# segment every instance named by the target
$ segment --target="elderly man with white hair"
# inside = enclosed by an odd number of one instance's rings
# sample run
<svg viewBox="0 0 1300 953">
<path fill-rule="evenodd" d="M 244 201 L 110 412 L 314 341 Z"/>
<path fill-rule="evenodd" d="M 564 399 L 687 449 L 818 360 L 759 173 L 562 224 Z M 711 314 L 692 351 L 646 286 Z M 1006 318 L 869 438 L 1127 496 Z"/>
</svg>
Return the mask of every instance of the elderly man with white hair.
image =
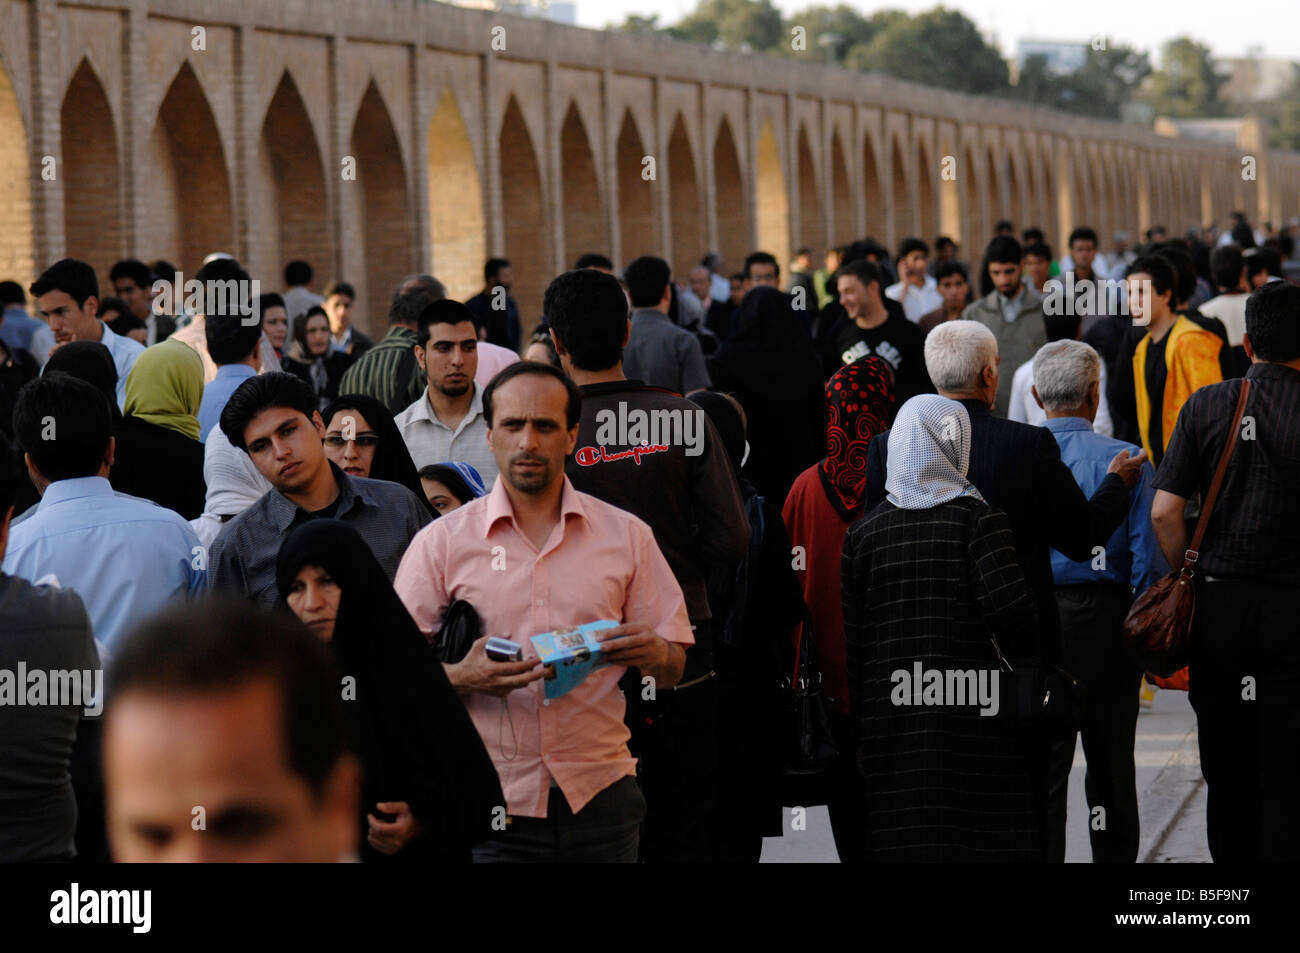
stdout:
<svg viewBox="0 0 1300 953">
<path fill-rule="evenodd" d="M 1154 470 L 1149 462 L 1142 464 L 1138 485 L 1131 490 L 1128 516 L 1104 545 L 1094 547 L 1092 558 L 1076 561 L 1054 551 L 1051 558 L 1061 625 L 1064 666 L 1088 687 L 1080 730 L 1087 762 L 1085 789 L 1090 816 L 1104 816 L 1105 825 L 1088 824 L 1094 862 L 1136 863 L 1139 839 L 1138 810 L 1133 751 L 1138 708 L 1137 689 L 1143 673 L 1124 654 L 1121 629 L 1134 597 L 1169 571 L 1151 524 Z M 1115 454 L 1139 452 L 1137 446 L 1093 432 L 1100 395 L 1101 361 L 1096 351 L 1080 341 L 1060 340 L 1044 346 L 1035 357 L 1033 395 L 1046 414 L 1045 425 L 1059 444 L 1062 459 L 1085 494 L 1097 491 Z M 1054 744 L 1051 778 L 1065 788 L 1074 754 L 1075 738 L 1073 733 Z"/>
<path fill-rule="evenodd" d="M 955 321 L 938 325 L 926 338 L 924 350 L 927 371 L 940 395 L 960 402 L 969 412 L 972 434 L 969 480 L 990 504 L 1006 512 L 1015 540 L 1018 559 L 1035 600 L 1040 624 L 1039 653 L 1045 660 L 1060 661 L 1061 641 L 1050 552 L 1053 548 L 1076 560 L 1092 559 L 1094 547 L 1104 546 L 1131 510 L 1129 491 L 1138 484 L 1146 454 L 1121 451 L 1112 458 L 1091 499 L 1087 498 L 1062 460 L 1055 438 L 1049 430 L 996 417 L 991 411 L 998 393 L 999 375 L 997 341 L 981 322 Z M 868 450 L 866 512 L 884 500 L 889 432 L 873 438 Z M 1046 860 L 1064 860 L 1063 818 L 1065 806 L 1063 792 L 1055 792 L 1049 809 L 1062 817 L 1049 817 Z"/>
</svg>

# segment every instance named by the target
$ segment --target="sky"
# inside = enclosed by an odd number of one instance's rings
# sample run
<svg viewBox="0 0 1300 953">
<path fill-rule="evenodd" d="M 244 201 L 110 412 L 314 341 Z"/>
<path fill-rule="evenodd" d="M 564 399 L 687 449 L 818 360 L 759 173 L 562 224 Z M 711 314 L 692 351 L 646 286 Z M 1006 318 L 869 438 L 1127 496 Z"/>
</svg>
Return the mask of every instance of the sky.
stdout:
<svg viewBox="0 0 1300 953">
<path fill-rule="evenodd" d="M 946 7 L 958 9 L 974 21 L 986 37 L 994 35 L 1004 56 L 1012 56 L 1018 39 L 1087 40 L 1097 35 L 1155 53 L 1163 40 L 1186 34 L 1205 44 L 1218 56 L 1244 56 L 1252 47 L 1263 48 L 1260 55 L 1300 60 L 1300 5 L 1294 0 L 1259 0 L 1236 7 L 1206 0 L 1086 0 L 1082 3 L 1057 0 L 947 0 Z M 579 25 L 600 28 L 609 23 L 621 23 L 629 13 L 658 14 L 660 24 L 672 24 L 697 6 L 696 0 L 576 0 Z M 939 0 L 890 0 L 886 2 L 846 1 L 867 16 L 880 9 L 901 9 L 915 14 L 939 5 Z M 786 17 L 811 5 L 810 0 L 774 0 Z M 817 0 L 831 7 L 838 0 Z"/>
</svg>

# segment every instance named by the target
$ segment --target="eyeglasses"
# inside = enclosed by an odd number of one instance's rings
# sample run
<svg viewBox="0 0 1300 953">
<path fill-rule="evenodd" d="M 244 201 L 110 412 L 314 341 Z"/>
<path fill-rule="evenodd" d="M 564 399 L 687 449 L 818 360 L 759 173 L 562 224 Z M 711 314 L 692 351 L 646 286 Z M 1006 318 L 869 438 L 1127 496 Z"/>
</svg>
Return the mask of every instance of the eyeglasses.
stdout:
<svg viewBox="0 0 1300 953">
<path fill-rule="evenodd" d="M 356 436 L 352 442 L 355 442 L 359 447 L 370 448 L 376 447 L 379 441 L 378 435 L 374 434 L 367 434 L 363 433 Z M 349 441 L 340 435 L 327 435 L 324 439 L 324 444 L 332 448 L 338 449 L 344 447 Z"/>
</svg>

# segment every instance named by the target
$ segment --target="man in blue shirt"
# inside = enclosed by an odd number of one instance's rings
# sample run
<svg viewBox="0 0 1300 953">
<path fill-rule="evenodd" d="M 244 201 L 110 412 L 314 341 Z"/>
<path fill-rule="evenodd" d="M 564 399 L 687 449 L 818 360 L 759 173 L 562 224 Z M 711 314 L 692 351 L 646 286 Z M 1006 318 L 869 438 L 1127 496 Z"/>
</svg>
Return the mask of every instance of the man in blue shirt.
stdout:
<svg viewBox="0 0 1300 953">
<path fill-rule="evenodd" d="M 206 442 L 211 430 L 219 424 L 221 413 L 232 394 L 244 381 L 258 373 L 260 362 L 261 323 L 239 314 L 206 316 L 205 335 L 209 355 L 217 366 L 216 377 L 206 384 L 197 417 L 200 428 L 199 441 Z"/>
<path fill-rule="evenodd" d="M 1064 667 L 1083 682 L 1086 692 L 1081 732 L 1087 765 L 1085 791 L 1089 809 L 1088 826 L 1094 862 L 1136 862 L 1139 838 L 1134 748 L 1141 671 L 1125 654 L 1120 630 L 1135 596 L 1169 571 L 1151 525 L 1154 470 L 1149 462 L 1142 464 L 1139 482 L 1130 492 L 1131 504 L 1128 516 L 1103 547 L 1095 546 L 1091 560 L 1073 561 L 1053 550 L 1052 564 L 1061 621 Z M 1055 435 L 1064 461 L 1085 494 L 1092 494 L 1104 478 L 1111 459 L 1121 450 L 1138 451 L 1136 446 L 1095 433 L 1092 428 L 1099 402 L 1101 362 L 1096 350 L 1079 341 L 1065 339 L 1043 346 L 1034 358 L 1034 397 L 1047 413 L 1046 427 Z M 1051 860 L 1063 861 L 1068 777 L 1074 754 L 1075 735 L 1053 743 L 1047 831 Z"/>
<path fill-rule="evenodd" d="M 0 308 L 3 312 L 3 316 L 0 320 L 0 339 L 9 350 L 21 349 L 30 352 L 32 348 L 31 340 L 35 331 L 45 326 L 43 322 L 30 316 L 26 311 L 26 297 L 20 284 L 11 280 L 0 281 Z"/>
<path fill-rule="evenodd" d="M 97 316 L 99 301 L 98 281 L 93 268 L 85 262 L 69 258 L 58 261 L 44 272 L 28 289 L 36 300 L 39 314 L 47 320 L 54 336 L 54 348 L 78 339 L 103 343 L 110 352 L 118 373 L 116 391 L 119 409 L 124 409 L 126 381 L 137 357 L 144 351 L 143 345 L 129 338 L 114 334 Z"/>
<path fill-rule="evenodd" d="M 25 452 L 27 471 L 42 498 L 33 515 L 12 529 L 2 571 L 35 583 L 53 576 L 62 588 L 75 590 L 84 602 L 101 655 L 111 655 L 113 647 L 125 632 L 173 598 L 202 587 L 204 559 L 198 541 L 188 523 L 176 513 L 148 501 L 114 493 L 107 478 L 114 458 L 110 407 L 103 394 L 87 383 L 58 372 L 28 383 L 20 393 L 14 413 L 15 433 Z"/>
</svg>

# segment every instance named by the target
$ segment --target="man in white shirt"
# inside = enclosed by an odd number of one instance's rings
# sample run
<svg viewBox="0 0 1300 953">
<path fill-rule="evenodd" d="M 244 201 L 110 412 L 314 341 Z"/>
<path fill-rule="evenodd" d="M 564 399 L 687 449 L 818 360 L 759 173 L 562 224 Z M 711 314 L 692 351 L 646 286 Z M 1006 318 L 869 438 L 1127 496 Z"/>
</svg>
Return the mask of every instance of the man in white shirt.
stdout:
<svg viewBox="0 0 1300 953">
<path fill-rule="evenodd" d="M 1034 376 L 1035 356 L 1021 363 L 1014 373 L 1007 413 L 1008 419 L 1037 426 L 1044 426 L 1047 420 L 1046 413 L 1034 393 Z M 1082 318 L 1078 313 L 1068 314 L 1045 314 L 1043 320 L 1044 329 L 1049 343 L 1059 340 L 1080 340 L 1082 332 Z M 1105 361 L 1101 360 L 1100 395 L 1098 409 L 1093 421 L 1094 432 L 1108 437 L 1113 436 L 1113 424 L 1106 397 L 1106 385 L 1107 381 Z"/>
<path fill-rule="evenodd" d="M 443 299 L 426 304 L 417 318 L 417 343 L 414 347 L 415 358 L 426 371 L 427 388 L 417 400 L 396 416 L 395 420 L 417 469 L 433 464 L 455 461 L 467 462 L 478 470 L 486 486 L 491 486 L 499 473 L 496 460 L 487 442 L 487 425 L 482 406 L 482 390 L 476 383 L 478 336 L 473 315 L 465 305 L 450 299 Z"/>
<path fill-rule="evenodd" d="M 1227 332 L 1229 347 L 1241 348 L 1245 325 L 1245 305 L 1249 295 L 1246 277 L 1246 267 L 1242 251 L 1235 243 L 1216 248 L 1211 255 L 1210 265 L 1211 277 L 1218 292 L 1217 296 L 1200 306 L 1199 310 L 1202 315 L 1222 321 Z"/>
<path fill-rule="evenodd" d="M 51 266 L 30 286 L 30 292 L 36 300 L 39 315 L 49 323 L 55 342 L 51 351 L 71 341 L 86 340 L 104 344 L 111 354 L 118 374 L 116 392 L 119 409 L 124 408 L 126 379 L 138 355 L 144 351 L 143 345 L 131 339 L 115 335 L 97 316 L 99 302 L 97 277 L 90 264 L 66 257 Z"/>
<path fill-rule="evenodd" d="M 943 300 L 934 277 L 928 274 L 929 247 L 922 239 L 908 237 L 901 242 L 898 254 L 897 264 L 900 280 L 884 289 L 886 296 L 900 303 L 908 320 L 917 323 L 924 316 L 942 306 Z"/>
</svg>

